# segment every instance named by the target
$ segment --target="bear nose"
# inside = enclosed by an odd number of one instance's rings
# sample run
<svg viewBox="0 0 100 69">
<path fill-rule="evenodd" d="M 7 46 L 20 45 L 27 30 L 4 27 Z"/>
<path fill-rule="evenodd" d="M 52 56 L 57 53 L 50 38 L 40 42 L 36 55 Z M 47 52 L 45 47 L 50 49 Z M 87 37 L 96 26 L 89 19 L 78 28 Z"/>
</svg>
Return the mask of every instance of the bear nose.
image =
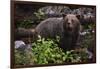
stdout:
<svg viewBox="0 0 100 69">
<path fill-rule="evenodd" d="M 70 23 L 71 22 L 68 22 L 68 26 Z"/>
</svg>

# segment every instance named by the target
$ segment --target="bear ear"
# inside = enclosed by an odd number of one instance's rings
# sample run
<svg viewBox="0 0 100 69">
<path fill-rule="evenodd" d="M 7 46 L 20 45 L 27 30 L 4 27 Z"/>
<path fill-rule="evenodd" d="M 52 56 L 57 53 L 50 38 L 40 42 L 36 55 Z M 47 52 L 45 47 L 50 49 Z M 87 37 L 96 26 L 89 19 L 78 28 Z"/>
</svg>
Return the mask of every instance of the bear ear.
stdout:
<svg viewBox="0 0 100 69">
<path fill-rule="evenodd" d="M 67 15 L 63 13 L 62 15 L 64 19 L 65 15 L 66 17 Z"/>
<path fill-rule="evenodd" d="M 76 15 L 76 16 L 79 20 L 81 16 L 80 15 Z"/>
</svg>

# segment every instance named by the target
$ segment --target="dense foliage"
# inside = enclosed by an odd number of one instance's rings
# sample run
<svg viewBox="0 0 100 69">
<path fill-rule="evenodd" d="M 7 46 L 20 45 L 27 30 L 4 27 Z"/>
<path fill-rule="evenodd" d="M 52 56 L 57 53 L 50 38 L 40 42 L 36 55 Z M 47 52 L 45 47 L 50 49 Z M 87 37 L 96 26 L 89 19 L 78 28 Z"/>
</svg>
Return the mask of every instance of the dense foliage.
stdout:
<svg viewBox="0 0 100 69">
<path fill-rule="evenodd" d="M 36 64 L 44 64 L 55 63 L 59 64 L 57 63 L 67 63 L 65 62 L 69 63 L 84 62 L 86 62 L 88 59 L 88 55 L 85 50 L 85 48 L 83 49 L 79 52 L 78 52 L 74 50 L 64 52 L 62 49 L 57 46 L 57 42 L 59 41 L 59 37 L 57 36 L 56 40 L 48 39 L 41 38 L 39 35 L 39 38 L 36 42 L 32 43 L 32 48 L 31 52 L 30 50 L 22 50 L 24 51 L 20 50 L 22 51 L 16 50 L 15 51 L 15 61 L 16 59 L 15 64 L 18 65 L 28 65 L 26 64 L 30 65 L 33 64 L 31 65 Z"/>
<path fill-rule="evenodd" d="M 28 28 L 32 27 L 32 25 L 33 21 L 31 20 L 21 20 L 16 22 L 16 27 L 19 28 L 19 27 L 24 28 Z"/>
</svg>

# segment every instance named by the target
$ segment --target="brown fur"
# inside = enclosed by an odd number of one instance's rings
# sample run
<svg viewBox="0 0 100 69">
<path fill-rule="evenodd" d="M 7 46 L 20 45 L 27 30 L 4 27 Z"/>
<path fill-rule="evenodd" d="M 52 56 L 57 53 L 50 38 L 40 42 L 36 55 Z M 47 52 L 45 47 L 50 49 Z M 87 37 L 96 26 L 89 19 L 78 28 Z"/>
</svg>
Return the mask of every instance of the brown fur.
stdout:
<svg viewBox="0 0 100 69">
<path fill-rule="evenodd" d="M 71 14 L 66 14 L 68 15 L 63 15 L 63 17 L 61 18 L 49 18 L 43 21 L 37 26 L 35 30 L 36 30 L 37 33 L 41 36 L 45 38 L 55 38 L 57 35 L 60 36 L 61 40 L 60 38 L 59 46 L 65 50 L 69 50 L 75 48 L 73 47 L 77 46 L 77 43 L 79 35 L 80 27 L 80 23 L 78 19 L 78 16 Z"/>
</svg>

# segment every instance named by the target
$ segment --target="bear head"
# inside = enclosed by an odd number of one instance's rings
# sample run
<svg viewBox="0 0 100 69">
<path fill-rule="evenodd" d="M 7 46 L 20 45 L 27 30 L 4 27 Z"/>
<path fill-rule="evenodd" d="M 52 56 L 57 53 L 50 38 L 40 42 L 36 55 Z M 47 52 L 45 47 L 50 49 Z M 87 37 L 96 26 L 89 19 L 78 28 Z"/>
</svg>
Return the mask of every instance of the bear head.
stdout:
<svg viewBox="0 0 100 69">
<path fill-rule="evenodd" d="M 70 33 L 74 33 L 78 31 L 79 31 L 80 27 L 80 21 L 79 20 L 80 16 L 79 15 L 69 14 L 63 14 L 63 25 L 64 31 Z"/>
</svg>

